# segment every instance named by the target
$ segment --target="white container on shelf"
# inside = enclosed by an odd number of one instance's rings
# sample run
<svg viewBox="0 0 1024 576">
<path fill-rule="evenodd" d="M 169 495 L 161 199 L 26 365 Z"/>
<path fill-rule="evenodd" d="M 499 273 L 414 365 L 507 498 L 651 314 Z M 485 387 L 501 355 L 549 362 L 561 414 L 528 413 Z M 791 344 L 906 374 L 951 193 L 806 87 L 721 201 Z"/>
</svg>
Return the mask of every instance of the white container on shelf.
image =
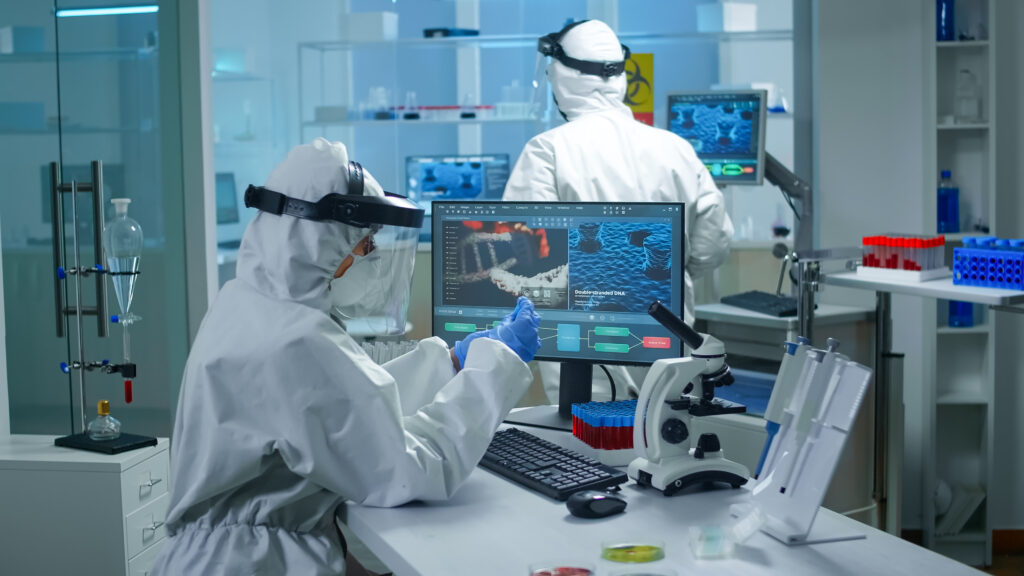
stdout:
<svg viewBox="0 0 1024 576">
<path fill-rule="evenodd" d="M 748 32 L 757 30 L 757 5 L 752 3 L 724 1 L 713 3 L 701 4 L 697 6 L 697 31 L 702 32 Z"/>
<path fill-rule="evenodd" d="M 341 39 L 348 42 L 364 42 L 387 41 L 398 39 L 398 14 L 394 12 L 360 12 L 358 13 L 347 13 L 339 15 L 339 28 Z"/>
</svg>

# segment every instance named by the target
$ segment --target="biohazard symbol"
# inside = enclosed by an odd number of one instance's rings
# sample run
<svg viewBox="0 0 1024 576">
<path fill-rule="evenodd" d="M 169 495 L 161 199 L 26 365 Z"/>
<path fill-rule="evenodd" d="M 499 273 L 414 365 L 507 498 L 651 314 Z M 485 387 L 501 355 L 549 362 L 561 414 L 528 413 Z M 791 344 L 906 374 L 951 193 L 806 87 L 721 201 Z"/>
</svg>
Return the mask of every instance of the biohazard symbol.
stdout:
<svg viewBox="0 0 1024 576">
<path fill-rule="evenodd" d="M 627 93 L 625 99 L 625 103 L 630 106 L 637 106 L 646 102 L 651 98 L 651 83 L 641 73 L 640 67 L 634 60 L 630 59 L 625 62 L 625 69 L 627 80 Z"/>
</svg>

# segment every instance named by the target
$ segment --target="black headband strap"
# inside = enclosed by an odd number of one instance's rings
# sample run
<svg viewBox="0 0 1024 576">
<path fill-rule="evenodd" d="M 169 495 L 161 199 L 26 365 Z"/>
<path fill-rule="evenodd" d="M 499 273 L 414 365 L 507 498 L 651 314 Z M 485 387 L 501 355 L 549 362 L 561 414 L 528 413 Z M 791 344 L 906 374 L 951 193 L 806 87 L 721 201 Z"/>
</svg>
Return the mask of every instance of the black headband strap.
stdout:
<svg viewBox="0 0 1024 576">
<path fill-rule="evenodd" d="M 334 193 L 325 196 L 315 203 L 290 197 L 266 188 L 249 185 L 244 196 L 245 206 L 276 215 L 287 215 L 308 220 L 319 221 L 331 220 L 362 228 L 368 228 L 380 225 L 388 225 L 411 228 L 421 228 L 424 210 L 409 201 L 406 197 L 386 192 L 384 197 L 349 194 L 345 195 Z"/>
</svg>

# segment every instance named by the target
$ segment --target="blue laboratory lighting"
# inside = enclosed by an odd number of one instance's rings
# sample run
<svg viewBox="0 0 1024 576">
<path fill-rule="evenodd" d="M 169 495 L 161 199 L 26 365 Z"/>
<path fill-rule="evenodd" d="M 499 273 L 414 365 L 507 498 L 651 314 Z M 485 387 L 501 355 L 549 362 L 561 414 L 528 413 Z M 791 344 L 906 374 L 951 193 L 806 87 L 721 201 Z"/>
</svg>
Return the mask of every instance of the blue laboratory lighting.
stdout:
<svg viewBox="0 0 1024 576">
<path fill-rule="evenodd" d="M 118 15 L 143 14 L 154 13 L 159 11 L 158 5 L 137 5 L 133 6 L 108 7 L 92 8 L 64 9 L 59 9 L 55 12 L 57 17 L 74 17 L 95 16 Z"/>
</svg>

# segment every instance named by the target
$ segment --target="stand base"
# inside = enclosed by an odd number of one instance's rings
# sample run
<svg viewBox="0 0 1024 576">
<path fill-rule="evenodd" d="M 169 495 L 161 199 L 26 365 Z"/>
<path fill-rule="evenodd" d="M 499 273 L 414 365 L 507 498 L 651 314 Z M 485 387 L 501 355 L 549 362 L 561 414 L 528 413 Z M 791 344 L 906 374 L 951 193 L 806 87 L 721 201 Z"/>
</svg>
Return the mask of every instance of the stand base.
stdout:
<svg viewBox="0 0 1024 576">
<path fill-rule="evenodd" d="M 762 531 L 785 544 L 791 546 L 837 542 L 867 538 L 864 533 L 855 531 L 837 522 L 829 516 L 818 514 L 815 519 L 808 534 L 802 538 L 792 534 L 792 529 L 778 529 L 779 527 L 773 526 L 770 520 L 761 527 Z"/>
<path fill-rule="evenodd" d="M 568 418 L 561 415 L 557 405 L 546 405 L 542 406 L 536 406 L 520 409 L 508 415 L 504 421 L 507 424 L 512 424 L 563 431 L 572 431 L 572 421 L 571 414 Z"/>
<path fill-rule="evenodd" d="M 117 439 L 102 441 L 91 440 L 86 433 L 79 433 L 54 439 L 54 445 L 62 447 L 111 454 L 116 454 L 149 446 L 157 446 L 157 439 L 153 437 L 122 433 Z"/>
</svg>

